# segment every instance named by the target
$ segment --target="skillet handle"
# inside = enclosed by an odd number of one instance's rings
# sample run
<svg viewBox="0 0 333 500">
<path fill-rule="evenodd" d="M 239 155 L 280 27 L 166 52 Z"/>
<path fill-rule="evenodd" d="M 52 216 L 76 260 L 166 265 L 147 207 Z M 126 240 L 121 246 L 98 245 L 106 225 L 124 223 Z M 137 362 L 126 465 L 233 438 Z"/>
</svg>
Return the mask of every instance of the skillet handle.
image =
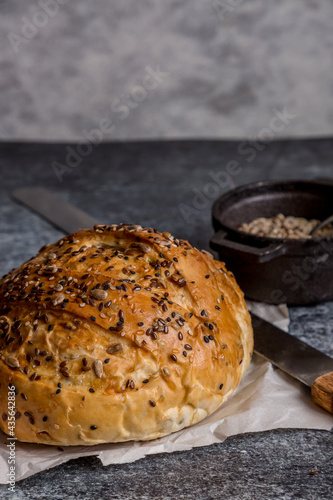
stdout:
<svg viewBox="0 0 333 500">
<path fill-rule="evenodd" d="M 227 256 L 233 256 L 237 255 L 246 256 L 250 261 L 262 263 L 267 262 L 278 256 L 282 255 L 285 251 L 285 247 L 283 243 L 272 243 L 262 248 L 259 248 L 227 239 L 228 234 L 225 230 L 220 230 L 210 239 L 210 245 L 212 249 L 218 251 L 218 252 Z"/>
</svg>

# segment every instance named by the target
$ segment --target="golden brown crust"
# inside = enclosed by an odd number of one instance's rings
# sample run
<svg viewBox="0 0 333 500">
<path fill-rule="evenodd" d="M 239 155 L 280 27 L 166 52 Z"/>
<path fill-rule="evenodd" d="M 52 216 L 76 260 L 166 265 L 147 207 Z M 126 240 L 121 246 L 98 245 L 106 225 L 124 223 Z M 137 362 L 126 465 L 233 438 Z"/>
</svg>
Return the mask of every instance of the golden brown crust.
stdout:
<svg viewBox="0 0 333 500">
<path fill-rule="evenodd" d="M 249 364 L 253 346 L 252 326 L 243 296 L 231 273 L 227 272 L 223 263 L 216 261 L 206 252 L 200 252 L 186 241 L 174 239 L 170 234 L 139 226 L 114 225 L 79 231 L 53 244 L 42 248 L 36 256 L 0 279 L 0 401 L 1 429 L 8 434 L 7 396 L 9 383 L 15 384 L 17 414 L 15 436 L 21 441 L 60 445 L 74 445 L 158 438 L 196 423 L 219 407 L 238 385 Z"/>
</svg>

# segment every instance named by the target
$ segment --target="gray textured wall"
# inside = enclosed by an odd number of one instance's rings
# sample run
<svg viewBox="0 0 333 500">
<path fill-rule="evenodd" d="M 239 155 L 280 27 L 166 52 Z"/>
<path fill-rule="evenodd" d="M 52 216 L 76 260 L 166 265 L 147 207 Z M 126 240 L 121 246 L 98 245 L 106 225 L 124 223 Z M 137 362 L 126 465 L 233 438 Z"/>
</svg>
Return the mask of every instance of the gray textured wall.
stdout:
<svg viewBox="0 0 333 500">
<path fill-rule="evenodd" d="M 0 139 L 80 140 L 84 138 L 83 131 L 98 127 L 103 140 L 130 138 L 165 137 L 257 137 L 264 128 L 272 129 L 271 119 L 283 109 L 294 117 L 273 132 L 275 137 L 328 135 L 333 133 L 332 64 L 333 34 L 333 2 L 329 0 L 246 0 L 185 0 L 181 1 L 143 0 L 95 0 L 43 0 L 57 11 L 46 15 L 40 5 L 42 0 L 1 0 L 0 103 Z M 154 80 L 147 75 L 147 66 L 155 69 L 157 64 L 165 74 L 153 89 Z M 113 123 L 102 121 L 109 118 Z"/>
</svg>

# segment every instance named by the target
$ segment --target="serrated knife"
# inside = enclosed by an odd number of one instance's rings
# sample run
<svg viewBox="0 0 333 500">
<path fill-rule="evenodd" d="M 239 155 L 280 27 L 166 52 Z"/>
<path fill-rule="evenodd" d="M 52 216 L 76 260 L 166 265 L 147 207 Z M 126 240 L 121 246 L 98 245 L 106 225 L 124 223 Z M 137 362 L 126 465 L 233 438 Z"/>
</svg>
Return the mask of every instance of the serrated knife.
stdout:
<svg viewBox="0 0 333 500">
<path fill-rule="evenodd" d="M 319 405 L 333 414 L 333 359 L 291 335 L 281 330 L 270 323 L 251 313 L 254 332 L 254 348 L 255 352 L 310 388 L 313 400 Z M 17 200 L 32 209 L 59 228 L 67 233 L 71 233 L 81 228 L 88 228 L 99 222 L 84 212 L 42 187 L 28 187 L 15 190 L 11 195 Z"/>
</svg>

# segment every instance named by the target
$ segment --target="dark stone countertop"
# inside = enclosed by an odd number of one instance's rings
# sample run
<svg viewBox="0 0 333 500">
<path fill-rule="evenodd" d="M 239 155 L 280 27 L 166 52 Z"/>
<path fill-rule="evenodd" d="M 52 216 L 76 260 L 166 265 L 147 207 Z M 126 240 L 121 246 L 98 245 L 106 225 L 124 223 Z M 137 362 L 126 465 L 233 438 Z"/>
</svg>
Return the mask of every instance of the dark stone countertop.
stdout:
<svg viewBox="0 0 333 500">
<path fill-rule="evenodd" d="M 208 249 L 208 242 L 212 232 L 210 210 L 213 197 L 201 196 L 202 209 L 198 209 L 198 192 L 216 197 L 231 187 L 257 180 L 328 177 L 333 178 L 332 164 L 333 141 L 329 139 L 282 141 L 266 144 L 251 161 L 249 153 L 240 152 L 238 142 L 192 141 L 111 143 L 98 146 L 59 182 L 51 166 L 53 161 L 63 162 L 66 155 L 66 144 L 28 144 L 10 143 L 0 145 L 0 248 L 1 254 L 0 273 L 4 273 L 31 256 L 45 243 L 54 241 L 63 234 L 38 216 L 12 200 L 9 193 L 15 188 L 31 185 L 45 186 L 105 223 L 134 222 L 170 231 L 176 236 L 189 239 L 195 246 Z M 137 499 L 253 499 L 331 499 L 333 469 L 332 456 L 333 436 L 331 432 L 310 430 L 276 430 L 262 433 L 239 435 L 227 439 L 224 443 L 177 453 L 151 456 L 131 464 L 103 467 L 96 458 L 80 458 L 18 482 L 16 498 L 38 499 L 88 498 Z M 333 302 L 315 306 L 290 308 L 291 322 L 290 331 L 315 347 L 333 356 L 332 336 L 333 326 Z M 237 161 L 240 173 L 228 176 L 228 183 L 221 181 L 221 187 L 212 187 L 211 171 L 225 179 L 226 164 L 231 160 Z M 190 220 L 186 222 L 178 208 L 182 202 L 192 213 Z M 0 491 L 0 498 L 15 498 L 2 484 Z M 308 474 L 312 471 L 320 471 L 314 475 Z"/>
</svg>

